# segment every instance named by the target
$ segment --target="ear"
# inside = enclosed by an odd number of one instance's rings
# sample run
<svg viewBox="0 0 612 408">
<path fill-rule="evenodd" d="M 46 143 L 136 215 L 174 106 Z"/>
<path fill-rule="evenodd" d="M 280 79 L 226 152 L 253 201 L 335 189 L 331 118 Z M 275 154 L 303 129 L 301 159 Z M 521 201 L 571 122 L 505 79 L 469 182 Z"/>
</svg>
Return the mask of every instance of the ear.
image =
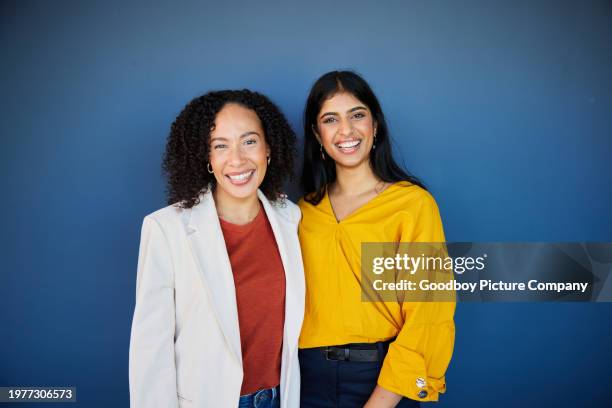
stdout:
<svg viewBox="0 0 612 408">
<path fill-rule="evenodd" d="M 315 137 L 318 142 L 318 143 L 322 144 L 321 139 L 317 131 L 316 130 L 314 125 L 311 125 L 311 129 Z"/>
</svg>

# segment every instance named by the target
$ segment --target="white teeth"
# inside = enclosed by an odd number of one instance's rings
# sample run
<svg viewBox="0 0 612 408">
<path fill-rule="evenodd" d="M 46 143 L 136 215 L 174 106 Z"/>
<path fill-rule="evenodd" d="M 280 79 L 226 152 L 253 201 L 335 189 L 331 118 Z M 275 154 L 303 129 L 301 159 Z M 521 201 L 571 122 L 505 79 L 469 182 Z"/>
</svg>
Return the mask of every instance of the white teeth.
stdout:
<svg viewBox="0 0 612 408">
<path fill-rule="evenodd" d="M 351 148 L 356 146 L 361 143 L 360 142 L 359 140 L 354 140 L 356 141 L 344 142 L 337 145 L 337 146 L 341 148 Z"/>
<path fill-rule="evenodd" d="M 244 173 L 236 175 L 228 175 L 228 176 L 231 180 L 238 181 L 242 181 L 246 179 L 252 175 L 253 171 L 249 171 Z"/>
</svg>

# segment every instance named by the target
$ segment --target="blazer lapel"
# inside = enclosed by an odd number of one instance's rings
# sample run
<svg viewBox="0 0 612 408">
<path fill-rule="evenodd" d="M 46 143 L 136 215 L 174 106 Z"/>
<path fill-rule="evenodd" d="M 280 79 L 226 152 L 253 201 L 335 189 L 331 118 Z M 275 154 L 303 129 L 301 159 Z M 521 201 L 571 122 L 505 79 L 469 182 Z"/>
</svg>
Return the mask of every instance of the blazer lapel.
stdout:
<svg viewBox="0 0 612 408">
<path fill-rule="evenodd" d="M 238 360 L 242 365 L 242 356 L 235 287 L 231 266 L 212 194 L 208 192 L 200 196 L 201 202 L 192 208 L 191 215 L 188 226 L 193 231 L 189 236 L 189 242 L 200 272 L 204 287 L 212 301 L 212 307 L 227 342 Z"/>
<path fill-rule="evenodd" d="M 297 231 L 291 231 L 297 227 L 288 221 L 279 217 L 277 212 L 262 192 L 258 189 L 258 194 L 261 201 L 274 234 L 276 242 L 281 258 L 285 275 L 286 296 L 285 299 L 285 315 L 284 340 L 292 351 L 297 341 L 297 336 L 291 334 L 300 330 L 294 327 L 295 323 L 294 314 L 299 309 L 295 303 L 302 300 L 299 295 L 299 291 L 293 278 L 295 272 L 296 263 L 294 258 L 288 247 L 293 241 L 290 234 L 297 236 Z M 294 251 L 299 251 L 299 248 L 293 248 Z"/>
</svg>

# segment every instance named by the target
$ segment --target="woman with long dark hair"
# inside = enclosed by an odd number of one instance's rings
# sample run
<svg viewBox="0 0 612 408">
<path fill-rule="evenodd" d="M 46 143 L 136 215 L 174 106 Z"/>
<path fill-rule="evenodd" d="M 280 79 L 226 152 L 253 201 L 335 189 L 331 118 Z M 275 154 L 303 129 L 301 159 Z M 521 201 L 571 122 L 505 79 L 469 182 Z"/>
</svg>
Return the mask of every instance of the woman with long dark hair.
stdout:
<svg viewBox="0 0 612 408">
<path fill-rule="evenodd" d="M 357 74 L 347 71 L 334 71 L 325 74 L 313 85 L 304 111 L 304 163 L 302 182 L 306 194 L 299 204 L 302 211 L 299 233 L 306 279 L 306 309 L 299 343 L 302 380 L 301 407 L 416 407 L 420 401 L 435 401 L 445 389 L 445 372 L 451 358 L 454 340 L 454 302 L 361 302 L 361 244 L 365 242 L 444 242 L 444 232 L 436 203 L 419 180 L 402 169 L 393 159 L 388 129 L 380 104 L 367 82 Z"/>
</svg>

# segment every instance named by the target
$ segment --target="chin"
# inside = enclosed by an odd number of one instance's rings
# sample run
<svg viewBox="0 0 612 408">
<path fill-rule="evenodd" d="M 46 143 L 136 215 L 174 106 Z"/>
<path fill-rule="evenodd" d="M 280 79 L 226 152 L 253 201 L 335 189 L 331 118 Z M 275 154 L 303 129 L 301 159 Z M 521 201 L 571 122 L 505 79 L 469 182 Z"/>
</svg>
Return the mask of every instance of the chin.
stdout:
<svg viewBox="0 0 612 408">
<path fill-rule="evenodd" d="M 251 197 L 254 195 L 257 195 L 258 186 L 252 186 L 248 185 L 242 186 L 236 186 L 229 184 L 231 185 L 219 185 L 216 187 L 222 189 L 225 194 L 230 197 L 237 199 L 243 199 Z"/>
<path fill-rule="evenodd" d="M 343 167 L 352 168 L 357 167 L 368 161 L 368 157 L 340 157 L 336 158 L 332 157 L 337 165 Z"/>
</svg>

